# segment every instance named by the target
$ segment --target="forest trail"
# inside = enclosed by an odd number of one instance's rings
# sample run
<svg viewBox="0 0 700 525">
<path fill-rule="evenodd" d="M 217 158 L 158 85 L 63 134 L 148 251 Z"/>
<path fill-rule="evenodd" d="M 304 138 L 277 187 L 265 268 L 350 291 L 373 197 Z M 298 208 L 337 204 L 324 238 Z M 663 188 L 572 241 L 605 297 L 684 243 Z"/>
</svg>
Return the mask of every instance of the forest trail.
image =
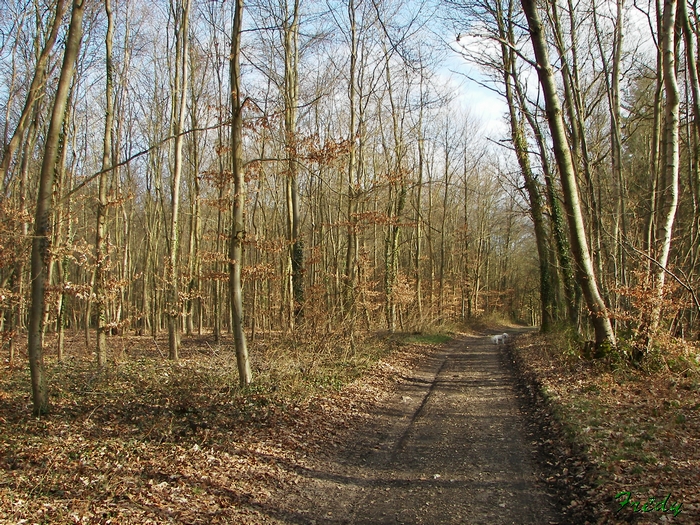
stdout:
<svg viewBox="0 0 700 525">
<path fill-rule="evenodd" d="M 535 440 L 519 407 L 515 378 L 504 362 L 504 345 L 494 345 L 488 336 L 461 338 L 435 350 L 399 388 L 395 396 L 375 413 L 371 425 L 338 453 L 301 472 L 303 480 L 283 506 L 296 510 L 278 518 L 287 523 L 336 524 L 540 524 L 561 523 L 553 500 L 538 481 Z"/>
</svg>

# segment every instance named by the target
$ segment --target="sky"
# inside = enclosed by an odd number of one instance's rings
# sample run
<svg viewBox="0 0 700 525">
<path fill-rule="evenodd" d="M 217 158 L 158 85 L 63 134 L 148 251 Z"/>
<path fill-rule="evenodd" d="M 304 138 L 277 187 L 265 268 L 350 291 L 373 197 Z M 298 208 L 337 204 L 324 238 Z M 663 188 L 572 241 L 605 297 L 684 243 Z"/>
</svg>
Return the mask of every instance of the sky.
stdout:
<svg viewBox="0 0 700 525">
<path fill-rule="evenodd" d="M 464 39 L 459 45 L 456 40 L 457 34 L 448 34 L 444 25 L 442 25 L 440 39 L 453 49 L 446 51 L 443 65 L 438 72 L 444 83 L 453 86 L 456 97 L 455 102 L 464 108 L 468 109 L 473 116 L 481 121 L 484 131 L 490 139 L 497 140 L 502 139 L 507 132 L 507 124 L 505 118 L 507 107 L 504 98 L 485 86 L 490 85 L 489 80 L 475 64 L 471 63 L 457 51 L 464 43 Z M 483 45 L 482 41 L 477 45 Z"/>
</svg>

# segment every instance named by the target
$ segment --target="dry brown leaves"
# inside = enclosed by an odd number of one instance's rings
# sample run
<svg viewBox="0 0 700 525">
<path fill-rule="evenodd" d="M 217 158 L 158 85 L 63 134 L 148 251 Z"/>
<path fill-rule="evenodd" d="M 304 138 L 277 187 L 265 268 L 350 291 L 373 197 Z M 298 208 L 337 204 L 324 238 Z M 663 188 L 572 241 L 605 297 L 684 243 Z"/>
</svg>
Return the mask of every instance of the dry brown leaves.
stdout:
<svg viewBox="0 0 700 525">
<path fill-rule="evenodd" d="M 611 367 L 604 363 L 567 358 L 555 342 L 533 335 L 518 340 L 513 357 L 530 389 L 547 407 L 539 413 L 545 418 L 553 416 L 553 426 L 561 430 L 561 437 L 544 444 L 552 470 L 548 480 L 567 499 L 570 515 L 581 521 L 603 524 L 622 523 L 667 523 L 692 524 L 700 522 L 700 379 L 696 370 L 683 366 L 652 373 L 633 369 L 627 366 Z M 678 503 L 683 504 L 675 517 L 669 508 Z M 669 495 L 666 506 L 659 504 Z M 638 503 L 636 513 L 632 507 L 634 502 Z M 628 499 L 629 503 L 623 507 L 621 503 Z"/>
<path fill-rule="evenodd" d="M 230 354 L 207 358 L 204 351 L 192 352 L 178 364 L 143 358 L 124 361 L 101 374 L 89 362 L 76 359 L 67 365 L 50 364 L 53 399 L 51 416 L 41 419 L 30 418 L 27 371 L 5 367 L 0 378 L 0 523 L 40 523 L 63 524 L 235 523 L 240 524 L 281 523 L 291 511 L 284 495 L 295 492 L 300 470 L 344 441 L 348 429 L 362 424 L 372 406 L 386 397 L 398 380 L 426 350 L 418 346 L 408 344 L 367 369 L 364 375 L 341 388 L 320 389 L 301 399 L 275 393 L 274 387 L 242 392 L 234 386 L 235 363 Z"/>
</svg>

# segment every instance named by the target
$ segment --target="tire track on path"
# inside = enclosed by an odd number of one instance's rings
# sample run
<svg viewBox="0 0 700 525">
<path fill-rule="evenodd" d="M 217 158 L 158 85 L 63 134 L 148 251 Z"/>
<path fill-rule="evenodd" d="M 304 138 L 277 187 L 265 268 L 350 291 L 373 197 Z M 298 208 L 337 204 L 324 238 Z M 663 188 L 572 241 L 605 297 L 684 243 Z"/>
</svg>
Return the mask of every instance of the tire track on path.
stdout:
<svg viewBox="0 0 700 525">
<path fill-rule="evenodd" d="M 309 495 L 314 507 L 303 513 L 308 519 L 305 523 L 350 524 L 546 524 L 561 523 L 553 500 L 538 481 L 537 449 L 519 407 L 515 379 L 502 360 L 503 346 L 492 344 L 489 337 L 466 337 L 437 350 L 399 390 L 393 401 L 377 413 L 373 427 L 333 465 L 323 472 L 308 473 L 317 483 Z"/>
</svg>

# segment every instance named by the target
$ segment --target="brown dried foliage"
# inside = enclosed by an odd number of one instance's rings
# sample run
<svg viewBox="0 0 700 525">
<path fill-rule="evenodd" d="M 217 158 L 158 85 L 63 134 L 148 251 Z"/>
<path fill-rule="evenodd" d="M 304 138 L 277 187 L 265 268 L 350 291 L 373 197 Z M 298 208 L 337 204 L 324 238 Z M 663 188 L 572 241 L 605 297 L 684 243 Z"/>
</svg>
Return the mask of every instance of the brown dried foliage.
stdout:
<svg viewBox="0 0 700 525">
<path fill-rule="evenodd" d="M 212 347 L 207 338 L 183 340 L 182 359 L 178 364 L 161 360 L 152 340 L 145 337 L 114 337 L 110 347 L 119 349 L 112 364 L 104 370 L 96 370 L 90 357 L 74 345 L 80 336 L 69 342 L 70 361 L 60 365 L 49 358 L 47 365 L 52 378 L 52 415 L 43 419 L 27 419 L 27 375 L 24 369 L 5 369 L 0 380 L 0 523 L 78 523 L 125 524 L 164 523 L 280 523 L 295 513 L 284 496 L 295 493 L 302 469 L 309 468 L 313 457 L 343 442 L 345 433 L 363 423 L 369 408 L 387 396 L 398 372 L 421 357 L 421 348 L 407 346 L 380 361 L 388 348 L 366 340 L 363 350 L 349 356 L 341 333 L 329 334 L 322 346 L 303 347 L 281 339 L 262 340 L 255 351 L 256 385 L 243 391 L 237 387 L 236 366 L 227 341 L 223 347 Z"/>
<path fill-rule="evenodd" d="M 587 361 L 580 358 L 575 344 L 563 336 L 548 337 L 532 335 L 517 341 L 513 357 L 533 397 L 539 400 L 540 420 L 551 418 L 553 427 L 560 429 L 559 437 L 540 444 L 546 451 L 551 470 L 547 480 L 568 503 L 567 512 L 573 522 L 607 524 L 628 523 L 647 524 L 663 522 L 689 524 L 700 522 L 700 401 L 700 348 L 678 340 L 664 349 L 667 366 L 656 371 L 633 368 L 624 363 L 612 364 L 604 360 Z M 633 513 L 629 508 L 622 509 L 614 497 L 622 491 L 631 491 L 632 499 L 643 504 L 653 497 L 660 501 L 670 492 L 670 503 L 682 502 L 681 513 L 676 516 L 658 511 Z"/>
</svg>

